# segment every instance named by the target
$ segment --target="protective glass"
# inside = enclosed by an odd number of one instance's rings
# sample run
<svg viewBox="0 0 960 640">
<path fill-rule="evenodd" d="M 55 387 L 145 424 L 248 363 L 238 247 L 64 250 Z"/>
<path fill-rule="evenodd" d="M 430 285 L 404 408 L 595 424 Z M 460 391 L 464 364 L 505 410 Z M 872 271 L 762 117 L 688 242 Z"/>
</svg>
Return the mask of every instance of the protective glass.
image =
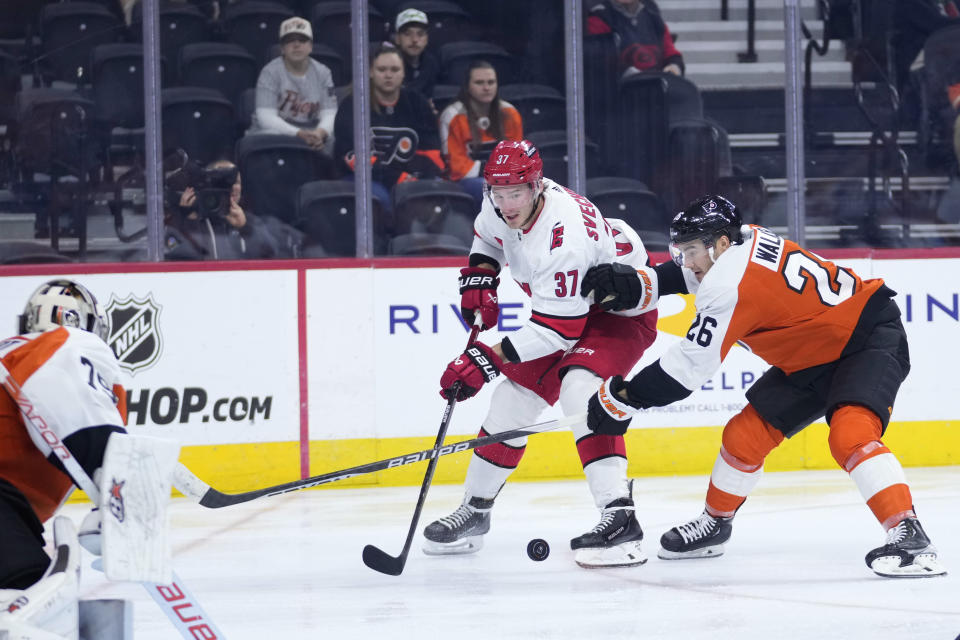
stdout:
<svg viewBox="0 0 960 640">
<path fill-rule="evenodd" d="M 681 267 L 687 264 L 701 264 L 704 258 L 711 258 L 712 241 L 709 245 L 707 240 L 701 239 L 687 241 L 678 243 L 670 243 L 669 248 L 671 257 L 676 264 Z"/>
</svg>

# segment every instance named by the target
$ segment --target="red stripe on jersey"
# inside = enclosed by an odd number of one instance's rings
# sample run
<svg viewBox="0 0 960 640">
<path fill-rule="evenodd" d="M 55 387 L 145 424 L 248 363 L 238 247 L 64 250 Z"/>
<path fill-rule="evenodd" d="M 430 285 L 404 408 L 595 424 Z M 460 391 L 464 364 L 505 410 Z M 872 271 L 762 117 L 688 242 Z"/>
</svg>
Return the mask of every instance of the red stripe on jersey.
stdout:
<svg viewBox="0 0 960 640">
<path fill-rule="evenodd" d="M 502 443 L 496 443 L 476 448 L 474 453 L 486 461 L 502 468 L 513 469 L 517 467 L 525 451 L 525 445 L 520 447 L 515 447 Z M 479 437 L 485 437 L 491 435 L 482 428 L 479 433 Z"/>
<path fill-rule="evenodd" d="M 584 469 L 589 464 L 598 460 L 614 456 L 626 458 L 626 450 L 623 436 L 619 436 L 596 434 L 592 434 L 584 437 L 577 441 L 576 446 Z"/>
<path fill-rule="evenodd" d="M 552 316 L 533 311 L 531 317 L 531 321 L 535 323 L 550 329 L 566 339 L 573 340 L 581 338 L 587 320 L 588 314 L 574 317 L 564 316 Z"/>
</svg>

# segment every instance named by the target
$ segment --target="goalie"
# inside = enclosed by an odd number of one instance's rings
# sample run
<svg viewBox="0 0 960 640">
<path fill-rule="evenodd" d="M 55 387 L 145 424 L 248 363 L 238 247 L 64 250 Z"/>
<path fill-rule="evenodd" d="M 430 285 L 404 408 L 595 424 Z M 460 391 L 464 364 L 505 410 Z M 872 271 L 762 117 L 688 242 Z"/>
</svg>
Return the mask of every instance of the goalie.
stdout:
<svg viewBox="0 0 960 640">
<path fill-rule="evenodd" d="M 170 490 L 170 471 L 180 447 L 152 438 L 128 435 L 125 429 L 126 406 L 119 365 L 108 345 L 109 323 L 95 297 L 86 288 L 71 280 L 59 279 L 42 284 L 29 299 L 19 322 L 19 335 L 0 341 L 0 500 L 0 630 L 12 631 L 16 637 L 47 640 L 78 637 L 78 597 L 79 563 L 78 537 L 72 522 L 61 516 L 54 521 L 55 556 L 52 561 L 44 551 L 43 523 L 53 517 L 76 485 L 84 488 L 96 505 L 80 529 L 84 546 L 98 554 L 103 550 L 105 572 L 110 579 L 168 583 L 171 574 L 165 510 Z"/>
</svg>

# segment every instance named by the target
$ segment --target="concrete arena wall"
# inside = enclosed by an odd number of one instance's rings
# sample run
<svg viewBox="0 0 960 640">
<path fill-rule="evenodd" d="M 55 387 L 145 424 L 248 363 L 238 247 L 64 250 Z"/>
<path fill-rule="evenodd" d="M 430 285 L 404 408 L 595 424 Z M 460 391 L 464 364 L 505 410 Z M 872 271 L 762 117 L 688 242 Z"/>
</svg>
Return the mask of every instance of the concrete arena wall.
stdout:
<svg viewBox="0 0 960 640">
<path fill-rule="evenodd" d="M 462 258 L 436 258 L 413 261 L 392 259 L 182 264 L 59 265 L 0 267 L 0 298 L 12 318 L 37 284 L 58 275 L 74 277 L 89 286 L 114 315 L 113 348 L 127 367 L 131 430 L 177 439 L 184 445 L 181 461 L 222 491 L 241 491 L 335 470 L 432 447 L 443 406 L 436 387 L 443 366 L 462 349 L 467 330 L 458 313 L 456 277 Z M 866 277 L 881 276 L 897 291 L 911 345 L 912 372 L 902 388 L 885 441 L 907 466 L 960 464 L 960 379 L 943 373 L 945 364 L 960 361 L 958 284 L 943 274 L 960 272 L 960 250 L 840 251 L 825 254 Z M 723 423 L 744 404 L 744 391 L 767 367 L 761 360 L 737 347 L 710 381 L 682 403 L 642 413 L 627 436 L 630 472 L 633 476 L 710 472 L 718 447 Z M 530 480 L 582 477 L 582 469 L 569 431 L 533 436 L 515 478 Z M 826 442 L 827 425 L 815 424 L 774 451 L 767 461 L 767 470 L 817 469 L 834 467 Z M 671 296 L 662 302 L 659 338 L 637 367 L 652 361 L 685 333 L 693 316 L 692 296 Z M 500 291 L 502 315 L 497 335 L 487 332 L 484 340 L 490 343 L 518 328 L 530 314 L 529 300 L 506 273 Z M 457 406 L 449 431 L 451 441 L 474 437 L 487 409 L 490 389 L 484 388 L 478 396 Z M 332 487 L 417 484 L 422 480 L 422 463 L 338 482 Z M 470 454 L 445 457 L 438 466 L 435 482 L 462 482 Z M 542 419 L 560 416 L 553 408 Z"/>
</svg>

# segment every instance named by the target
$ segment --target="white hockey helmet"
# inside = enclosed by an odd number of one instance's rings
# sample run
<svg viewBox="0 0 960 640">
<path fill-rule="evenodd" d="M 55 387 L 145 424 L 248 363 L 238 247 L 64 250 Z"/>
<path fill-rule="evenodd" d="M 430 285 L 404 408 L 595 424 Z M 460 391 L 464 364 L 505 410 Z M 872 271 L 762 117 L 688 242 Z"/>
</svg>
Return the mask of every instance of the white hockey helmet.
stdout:
<svg viewBox="0 0 960 640">
<path fill-rule="evenodd" d="M 20 334 L 46 331 L 61 326 L 78 328 L 90 332 L 107 342 L 110 331 L 109 320 L 93 294 L 85 287 L 71 280 L 57 279 L 45 283 L 36 289 L 29 299 L 22 315 L 19 316 L 19 326 L 18 330 Z"/>
</svg>

